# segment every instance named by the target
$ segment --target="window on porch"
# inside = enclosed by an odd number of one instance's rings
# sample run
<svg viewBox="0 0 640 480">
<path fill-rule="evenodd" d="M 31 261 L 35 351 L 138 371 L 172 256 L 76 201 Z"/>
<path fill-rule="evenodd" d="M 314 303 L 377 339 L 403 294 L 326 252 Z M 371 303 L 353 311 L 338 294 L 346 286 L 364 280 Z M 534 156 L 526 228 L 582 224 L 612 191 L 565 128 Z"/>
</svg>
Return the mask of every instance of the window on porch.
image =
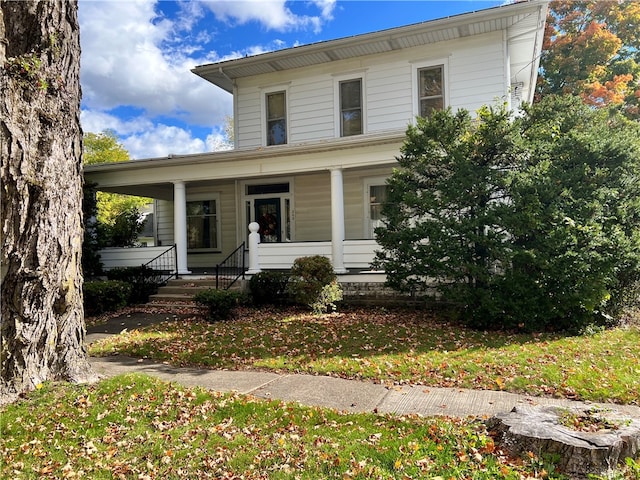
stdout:
<svg viewBox="0 0 640 480">
<path fill-rule="evenodd" d="M 375 238 L 375 228 L 383 226 L 384 217 L 382 213 L 383 204 L 387 201 L 387 189 L 386 180 L 382 178 L 372 179 L 365 182 L 365 237 L 371 239 Z"/>
<path fill-rule="evenodd" d="M 187 244 L 188 250 L 194 251 L 203 250 L 220 250 L 219 232 L 218 203 L 216 199 L 207 200 L 187 201 Z"/>
</svg>

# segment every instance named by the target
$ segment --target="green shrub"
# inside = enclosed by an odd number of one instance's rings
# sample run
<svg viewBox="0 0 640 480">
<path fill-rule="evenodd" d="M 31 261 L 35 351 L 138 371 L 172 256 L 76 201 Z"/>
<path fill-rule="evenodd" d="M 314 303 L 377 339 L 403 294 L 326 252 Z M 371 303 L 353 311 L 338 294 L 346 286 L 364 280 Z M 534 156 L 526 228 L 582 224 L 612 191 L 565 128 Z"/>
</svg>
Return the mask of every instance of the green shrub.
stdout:
<svg viewBox="0 0 640 480">
<path fill-rule="evenodd" d="M 316 315 L 320 315 L 329 311 L 336 311 L 338 306 L 334 303 L 343 300 L 343 292 L 341 287 L 338 282 L 335 280 L 330 283 L 322 287 L 322 288 L 315 302 L 311 302 L 310 306 Z"/>
<path fill-rule="evenodd" d="M 107 272 L 107 278 L 110 280 L 117 280 L 126 282 L 131 285 L 131 294 L 128 303 L 132 304 L 148 302 L 149 295 L 157 293 L 158 287 L 157 275 L 156 271 L 149 267 L 141 265 L 133 267 L 120 267 L 112 269 Z"/>
<path fill-rule="evenodd" d="M 84 310 L 86 315 L 91 316 L 98 315 L 108 311 L 114 311 L 127 305 L 131 292 L 131 285 L 126 282 L 114 280 L 109 280 L 105 281 L 92 281 L 84 283 Z"/>
<path fill-rule="evenodd" d="M 242 296 L 239 292 L 224 290 L 209 289 L 197 293 L 194 298 L 197 303 L 207 308 L 207 320 L 211 322 L 221 320 L 225 320 L 230 318 L 233 310 L 240 302 Z"/>
<path fill-rule="evenodd" d="M 315 311 L 319 308 L 318 305 L 324 301 L 322 297 L 324 287 L 336 282 L 337 288 L 341 288 L 337 284 L 337 278 L 329 259 L 323 256 L 315 255 L 316 256 L 301 257 L 296 259 L 291 270 L 289 285 L 289 291 L 293 300 L 297 303 L 310 306 Z M 328 302 L 330 303 L 337 301 L 335 295 L 328 295 L 333 299 Z M 324 307 L 320 308 L 326 310 L 330 304 L 324 302 Z"/>
<path fill-rule="evenodd" d="M 287 291 L 287 287 L 289 280 L 289 274 L 284 272 L 268 271 L 264 271 L 253 276 L 250 280 L 249 285 L 249 289 L 252 301 L 256 305 L 272 304 L 279 305 L 287 303 L 288 298 Z"/>
<path fill-rule="evenodd" d="M 481 108 L 473 118 L 467 111 L 441 110 L 409 127 L 397 167 L 387 182 L 387 198 L 383 206 L 384 225 L 375 229 L 378 249 L 373 267 L 387 271 L 387 285 L 401 292 L 427 291 L 435 280 L 441 298 L 456 305 L 463 320 L 477 329 L 523 329 L 529 331 L 561 330 L 577 331 L 594 322 L 607 322 L 634 301 L 640 266 L 640 126 L 615 113 L 586 106 L 577 98 L 548 96 L 515 116 L 503 106 Z"/>
</svg>

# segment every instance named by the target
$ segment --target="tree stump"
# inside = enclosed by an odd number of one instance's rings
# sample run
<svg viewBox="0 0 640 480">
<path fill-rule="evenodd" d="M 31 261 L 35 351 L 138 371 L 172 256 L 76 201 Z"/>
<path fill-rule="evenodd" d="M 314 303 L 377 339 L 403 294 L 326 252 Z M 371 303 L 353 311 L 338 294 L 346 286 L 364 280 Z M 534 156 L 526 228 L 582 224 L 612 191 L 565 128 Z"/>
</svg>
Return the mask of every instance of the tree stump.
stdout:
<svg viewBox="0 0 640 480">
<path fill-rule="evenodd" d="M 521 456 L 531 452 L 539 456 L 547 454 L 560 456 L 556 466 L 560 471 L 574 479 L 584 479 L 590 474 L 603 474 L 628 458 L 637 459 L 640 455 L 640 420 L 613 410 L 595 407 L 571 408 L 542 406 L 538 407 L 517 406 L 511 412 L 494 416 L 486 421 L 486 425 L 498 446 L 513 456 Z"/>
</svg>

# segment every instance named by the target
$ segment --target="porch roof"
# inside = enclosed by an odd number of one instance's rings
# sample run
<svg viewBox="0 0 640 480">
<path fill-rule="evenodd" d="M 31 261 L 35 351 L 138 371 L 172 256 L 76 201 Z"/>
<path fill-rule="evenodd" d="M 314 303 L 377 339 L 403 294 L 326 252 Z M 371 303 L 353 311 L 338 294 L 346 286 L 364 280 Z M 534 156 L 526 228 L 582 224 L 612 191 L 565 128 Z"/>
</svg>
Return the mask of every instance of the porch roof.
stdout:
<svg viewBox="0 0 640 480">
<path fill-rule="evenodd" d="M 173 199 L 173 182 L 182 181 L 192 185 L 204 182 L 247 179 L 263 177 L 273 177 L 327 171 L 336 168 L 362 168 L 393 164 L 405 137 L 405 132 L 387 132 L 360 136 L 346 137 L 319 142 L 231 150 L 196 154 L 172 155 L 165 157 L 89 165 L 84 167 L 85 182 L 96 183 L 99 191 L 136 195 L 169 200 Z"/>
<path fill-rule="evenodd" d="M 527 0 L 497 7 L 370 33 L 294 47 L 247 57 L 213 63 L 195 67 L 192 72 L 232 94 L 235 79 L 305 67 L 408 48 L 498 31 L 506 30 L 508 35 L 507 41 L 515 48 L 510 49 L 511 67 L 512 72 L 526 72 L 519 81 L 523 83 L 525 95 L 522 100 L 531 101 L 533 93 L 531 80 L 535 78 L 544 30 L 548 0 Z"/>
</svg>

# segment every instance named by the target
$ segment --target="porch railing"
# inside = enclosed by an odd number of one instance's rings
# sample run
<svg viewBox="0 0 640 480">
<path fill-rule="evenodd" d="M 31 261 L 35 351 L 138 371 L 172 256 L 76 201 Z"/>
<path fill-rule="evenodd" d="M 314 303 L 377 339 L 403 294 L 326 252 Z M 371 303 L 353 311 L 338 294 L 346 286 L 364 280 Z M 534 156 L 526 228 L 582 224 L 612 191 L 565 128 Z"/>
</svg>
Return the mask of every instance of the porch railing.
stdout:
<svg viewBox="0 0 640 480">
<path fill-rule="evenodd" d="M 177 257 L 177 248 L 175 244 L 174 245 L 143 265 L 152 269 L 154 273 L 153 282 L 154 283 L 160 286 L 165 284 L 172 278 L 178 278 Z"/>
<path fill-rule="evenodd" d="M 227 258 L 220 263 L 216 265 L 216 289 L 228 289 L 240 278 L 244 279 L 245 269 L 245 242 L 242 242 Z"/>
</svg>

